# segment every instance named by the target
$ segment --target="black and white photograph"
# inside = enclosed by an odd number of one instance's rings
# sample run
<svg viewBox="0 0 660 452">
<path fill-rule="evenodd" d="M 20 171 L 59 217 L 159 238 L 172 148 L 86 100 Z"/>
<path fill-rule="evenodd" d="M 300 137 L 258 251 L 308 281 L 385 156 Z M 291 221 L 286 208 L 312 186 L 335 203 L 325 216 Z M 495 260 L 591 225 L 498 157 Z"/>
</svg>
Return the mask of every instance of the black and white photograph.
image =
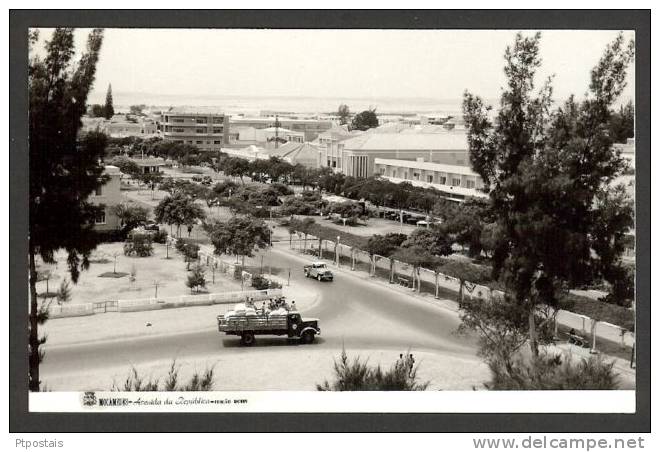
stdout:
<svg viewBox="0 0 660 452">
<path fill-rule="evenodd" d="M 636 73 L 637 33 L 626 25 L 601 29 L 537 27 L 436 29 L 267 27 L 107 27 L 90 20 L 89 26 L 43 26 L 36 22 L 25 30 L 28 169 L 24 177 L 29 196 L 23 208 L 29 215 L 23 297 L 27 342 L 25 384 L 31 413 L 169 412 L 370 413 L 635 413 L 638 384 L 637 313 L 650 300 L 636 288 L 638 247 L 637 211 L 650 209 L 650 200 L 637 201 L 636 167 L 650 164 L 650 148 L 639 149 Z"/>
</svg>

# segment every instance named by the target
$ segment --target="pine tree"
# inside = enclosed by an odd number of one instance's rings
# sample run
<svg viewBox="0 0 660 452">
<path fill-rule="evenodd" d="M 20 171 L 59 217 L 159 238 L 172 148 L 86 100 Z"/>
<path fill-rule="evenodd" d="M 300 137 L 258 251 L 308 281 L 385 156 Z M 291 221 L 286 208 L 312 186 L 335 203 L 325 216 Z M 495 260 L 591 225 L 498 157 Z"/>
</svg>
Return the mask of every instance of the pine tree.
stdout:
<svg viewBox="0 0 660 452">
<path fill-rule="evenodd" d="M 615 149 L 607 127 L 612 113 L 612 106 L 626 85 L 626 69 L 633 58 L 634 42 L 626 43 L 621 35 L 608 45 L 600 61 L 592 71 L 588 97 L 579 103 L 572 96 L 565 104 L 553 111 L 551 78 L 535 93 L 534 76 L 541 63 L 539 54 L 540 32 L 531 37 L 516 36 L 515 44 L 505 51 L 507 85 L 502 94 L 496 121 L 490 121 L 489 109 L 482 99 L 466 92 L 463 106 L 468 132 L 471 166 L 490 188 L 490 201 L 493 212 L 497 212 L 493 259 L 494 277 L 502 279 L 506 286 L 509 317 L 515 328 L 527 335 L 533 353 L 538 355 L 539 334 L 554 314 L 540 314 L 540 310 L 555 314 L 563 291 L 600 277 L 610 281 L 619 274 L 625 232 L 633 226 L 632 203 L 621 187 L 612 187 L 613 180 L 625 170 L 623 159 Z M 483 329 L 488 312 L 467 311 L 462 320 Z"/>
<path fill-rule="evenodd" d="M 109 84 L 108 89 L 106 95 L 106 99 L 104 107 L 104 114 L 106 119 L 111 119 L 114 115 L 115 114 L 113 105 L 113 101 L 112 90 L 111 84 Z"/>
<path fill-rule="evenodd" d="M 67 263 L 72 282 L 77 283 L 80 270 L 89 268 L 89 255 L 98 243 L 98 237 L 93 230 L 93 222 L 101 210 L 87 202 L 88 197 L 104 182 L 103 167 L 98 163 L 104 151 L 95 146 L 91 149 L 78 142 L 77 137 L 81 124 L 81 117 L 85 113 L 87 96 L 92 86 L 104 32 L 99 29 L 93 30 L 88 37 L 86 51 L 74 65 L 74 29 L 58 28 L 53 31 L 51 40 L 45 43 L 45 58 L 30 55 L 28 78 L 29 98 L 29 155 L 30 159 L 29 236 L 30 309 L 29 320 L 29 389 L 37 392 L 40 386 L 39 366 L 44 354 L 38 349 L 46 340 L 38 336 L 38 326 L 47 320 L 47 314 L 39 308 L 37 301 L 36 280 L 36 256 L 40 256 L 45 263 L 54 263 L 55 251 L 65 248 L 68 254 Z M 38 33 L 30 33 L 30 48 L 38 42 Z"/>
</svg>

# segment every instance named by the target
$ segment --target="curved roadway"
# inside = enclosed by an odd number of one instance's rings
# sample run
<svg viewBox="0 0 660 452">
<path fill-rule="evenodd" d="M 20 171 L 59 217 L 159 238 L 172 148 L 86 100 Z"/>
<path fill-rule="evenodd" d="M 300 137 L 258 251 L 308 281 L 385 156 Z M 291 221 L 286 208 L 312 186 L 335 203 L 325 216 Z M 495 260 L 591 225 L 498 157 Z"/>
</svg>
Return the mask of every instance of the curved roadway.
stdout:
<svg viewBox="0 0 660 452">
<path fill-rule="evenodd" d="M 234 336 L 221 336 L 214 327 L 194 332 L 176 333 L 165 336 L 149 336 L 85 344 L 54 345 L 47 348 L 47 355 L 42 367 L 43 379 L 59 375 L 90 374 L 103 368 L 133 365 L 161 360 L 182 359 L 201 356 L 246 359 L 253 353 L 273 348 L 279 351 L 288 346 L 293 354 L 299 351 L 298 347 L 309 347 L 313 350 L 325 349 L 340 350 L 344 345 L 347 350 L 356 349 L 392 350 L 393 356 L 408 349 L 443 354 L 474 360 L 476 349 L 474 339 L 455 335 L 459 321 L 456 313 L 440 307 L 429 301 L 414 298 L 404 292 L 392 289 L 361 274 L 348 271 L 336 271 L 334 282 L 321 282 L 305 278 L 302 272 L 302 264 L 308 260 L 277 247 L 271 250 L 281 269 L 291 268 L 291 286 L 298 285 L 319 294 L 317 302 L 303 313 L 303 317 L 316 317 L 320 319 L 321 334 L 313 345 L 300 345 L 283 337 L 258 336 L 256 346 L 247 348 L 239 346 L 239 338 Z M 254 364 L 256 373 L 263 362 L 257 360 Z M 255 360 L 264 359 L 262 353 L 254 355 Z"/>
</svg>

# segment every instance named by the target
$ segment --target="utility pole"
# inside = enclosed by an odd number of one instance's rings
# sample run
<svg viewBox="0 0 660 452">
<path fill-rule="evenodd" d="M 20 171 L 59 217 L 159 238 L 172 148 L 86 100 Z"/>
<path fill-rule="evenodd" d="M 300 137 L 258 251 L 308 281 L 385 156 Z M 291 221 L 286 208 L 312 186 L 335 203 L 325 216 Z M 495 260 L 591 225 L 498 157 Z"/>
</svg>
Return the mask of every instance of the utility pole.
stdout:
<svg viewBox="0 0 660 452">
<path fill-rule="evenodd" d="M 157 280 L 154 280 L 152 284 L 155 288 L 155 293 L 154 298 L 157 298 L 157 294 L 158 288 L 160 284 L 161 283 Z"/>
<path fill-rule="evenodd" d="M 275 128 L 275 147 L 277 150 L 278 146 L 278 137 L 279 139 L 278 130 L 279 124 L 278 115 L 276 115 Z"/>
</svg>

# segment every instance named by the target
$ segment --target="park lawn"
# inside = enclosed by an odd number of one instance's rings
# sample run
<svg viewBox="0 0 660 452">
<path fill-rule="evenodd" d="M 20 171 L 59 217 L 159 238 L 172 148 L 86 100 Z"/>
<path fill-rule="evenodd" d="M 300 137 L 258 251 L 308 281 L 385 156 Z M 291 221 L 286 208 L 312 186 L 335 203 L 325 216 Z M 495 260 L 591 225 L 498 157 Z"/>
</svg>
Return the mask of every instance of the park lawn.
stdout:
<svg viewBox="0 0 660 452">
<path fill-rule="evenodd" d="M 384 235 L 388 233 L 403 233 L 409 236 L 417 227 L 412 225 L 406 224 L 401 225 L 400 223 L 387 219 L 379 218 L 369 218 L 366 223 L 355 226 L 345 226 L 340 224 L 336 224 L 319 216 L 311 216 L 295 215 L 298 219 L 309 218 L 314 219 L 317 224 L 324 226 L 333 231 L 334 237 L 348 235 L 368 238 L 377 234 Z"/>
<path fill-rule="evenodd" d="M 189 295 L 191 291 L 185 284 L 188 273 L 182 256 L 171 247 L 169 249 L 169 259 L 165 258 L 168 253 L 165 245 L 154 243 L 154 254 L 149 257 L 129 257 L 123 255 L 123 243 L 108 243 L 99 245 L 92 255 L 89 269 L 80 273 L 78 284 L 70 284 L 71 296 L 69 303 L 83 303 L 123 299 L 149 298 L 155 296 L 156 289 L 154 282 L 158 282 L 158 297 Z M 64 278 L 70 281 L 70 276 L 66 270 L 66 253 L 60 252 L 56 254 L 57 264 L 39 266 L 43 268 L 50 268 L 53 274 L 48 286 L 49 292 L 56 292 Z M 211 271 L 206 271 L 207 292 L 219 292 L 240 290 L 240 284 L 217 272 L 213 285 Z M 101 273 L 113 273 L 114 253 L 118 253 L 116 271 L 128 274 L 120 278 L 108 277 L 100 277 Z M 46 293 L 46 282 L 42 281 L 37 284 L 37 293 Z M 134 265 L 136 272 L 136 282 L 130 282 L 130 274 Z"/>
</svg>

